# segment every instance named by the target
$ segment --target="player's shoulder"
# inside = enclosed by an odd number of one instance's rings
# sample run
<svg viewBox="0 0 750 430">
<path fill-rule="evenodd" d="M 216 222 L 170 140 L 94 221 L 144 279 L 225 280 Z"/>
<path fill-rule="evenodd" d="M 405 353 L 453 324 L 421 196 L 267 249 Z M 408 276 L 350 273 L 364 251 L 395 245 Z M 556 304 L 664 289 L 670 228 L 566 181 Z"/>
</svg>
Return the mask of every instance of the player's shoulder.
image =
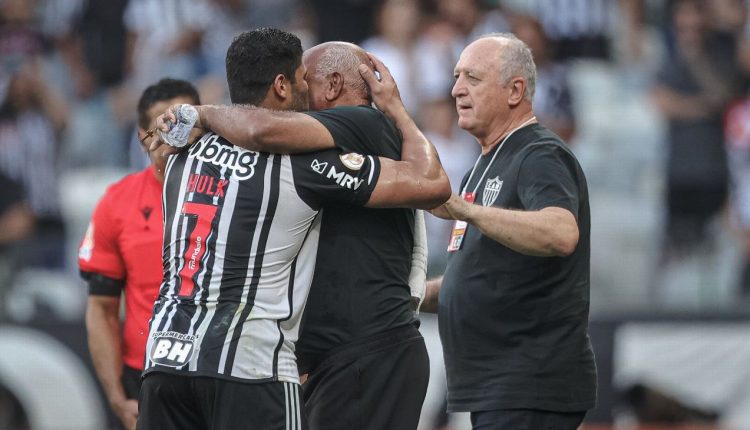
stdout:
<svg viewBox="0 0 750 430">
<path fill-rule="evenodd" d="M 383 122 L 389 122 L 386 116 L 379 110 L 369 105 L 352 105 L 348 106 L 338 106 L 316 112 L 325 117 L 329 117 L 355 120 L 360 121 L 366 120 L 374 123 Z"/>
<path fill-rule="evenodd" d="M 559 136 L 549 129 L 543 126 L 536 124 L 530 131 L 530 140 L 527 144 L 523 146 L 520 152 L 524 154 L 540 152 L 556 152 L 561 151 L 573 155 L 569 147 Z"/>
</svg>

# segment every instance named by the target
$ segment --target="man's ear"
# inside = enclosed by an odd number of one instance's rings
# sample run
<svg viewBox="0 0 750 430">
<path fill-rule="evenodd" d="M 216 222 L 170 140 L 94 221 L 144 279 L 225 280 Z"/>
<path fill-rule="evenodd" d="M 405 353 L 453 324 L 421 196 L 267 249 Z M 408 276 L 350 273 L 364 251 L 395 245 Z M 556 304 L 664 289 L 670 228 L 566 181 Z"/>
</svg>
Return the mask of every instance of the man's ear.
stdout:
<svg viewBox="0 0 750 430">
<path fill-rule="evenodd" d="M 291 82 L 282 74 L 278 74 L 275 78 L 273 82 L 272 89 L 275 97 L 281 100 L 285 100 L 291 96 L 291 88 L 290 86 Z"/>
<path fill-rule="evenodd" d="M 344 81 L 344 77 L 338 72 L 333 72 L 327 79 L 326 89 L 325 96 L 327 101 L 332 101 L 337 99 L 341 95 L 343 88 Z"/>
<path fill-rule="evenodd" d="M 515 107 L 523 101 L 526 88 L 526 82 L 524 78 L 518 77 L 513 77 L 508 86 L 510 90 L 508 98 L 508 104 Z"/>
</svg>

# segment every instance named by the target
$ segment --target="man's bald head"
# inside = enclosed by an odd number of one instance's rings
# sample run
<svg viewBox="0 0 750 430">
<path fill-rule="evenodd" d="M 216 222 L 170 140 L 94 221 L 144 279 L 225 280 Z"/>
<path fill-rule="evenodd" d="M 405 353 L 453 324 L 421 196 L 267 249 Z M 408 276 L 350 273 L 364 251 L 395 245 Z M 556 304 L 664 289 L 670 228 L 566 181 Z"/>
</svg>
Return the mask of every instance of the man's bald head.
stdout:
<svg viewBox="0 0 750 430">
<path fill-rule="evenodd" d="M 371 63 L 363 49 L 357 45 L 346 42 L 327 42 L 315 46 L 305 51 L 303 60 L 307 69 L 308 77 L 306 78 L 310 87 L 310 96 L 311 108 L 316 110 L 330 107 L 340 104 L 355 104 L 370 103 L 370 98 L 368 88 L 358 71 L 358 65 Z"/>
</svg>

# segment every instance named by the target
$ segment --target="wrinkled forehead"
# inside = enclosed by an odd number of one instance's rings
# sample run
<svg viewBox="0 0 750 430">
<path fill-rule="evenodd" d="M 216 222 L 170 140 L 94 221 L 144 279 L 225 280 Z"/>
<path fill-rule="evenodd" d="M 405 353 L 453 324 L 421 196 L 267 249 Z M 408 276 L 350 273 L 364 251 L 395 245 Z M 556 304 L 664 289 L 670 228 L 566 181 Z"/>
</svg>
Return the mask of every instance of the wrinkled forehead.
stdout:
<svg viewBox="0 0 750 430">
<path fill-rule="evenodd" d="M 484 72 L 494 72 L 499 70 L 500 54 L 504 43 L 494 38 L 483 38 L 473 42 L 463 50 L 456 65 L 455 72 L 469 71 L 470 70 Z"/>
</svg>

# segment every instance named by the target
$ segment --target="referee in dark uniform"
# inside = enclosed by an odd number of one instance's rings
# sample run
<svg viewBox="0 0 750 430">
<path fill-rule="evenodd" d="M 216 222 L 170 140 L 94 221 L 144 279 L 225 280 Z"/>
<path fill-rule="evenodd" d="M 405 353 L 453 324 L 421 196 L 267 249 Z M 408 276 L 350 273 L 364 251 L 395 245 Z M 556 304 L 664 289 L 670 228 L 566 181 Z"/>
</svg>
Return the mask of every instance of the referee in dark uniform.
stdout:
<svg viewBox="0 0 750 430">
<path fill-rule="evenodd" d="M 320 244 L 312 287 L 303 318 L 302 330 L 297 348 L 300 372 L 310 374 L 303 388 L 303 396 L 310 429 L 416 429 L 429 377 L 429 359 L 411 307 L 411 297 L 408 283 L 412 259 L 414 211 L 407 209 L 384 209 L 364 210 L 350 206 L 327 205 L 323 211 Z M 370 107 L 371 99 L 358 66 L 371 61 L 362 49 L 350 43 L 334 42 L 317 46 L 307 51 L 304 58 L 311 108 L 325 110 L 303 114 L 288 113 L 269 115 L 266 111 L 240 107 L 197 106 L 202 123 L 234 144 L 252 150 L 271 152 L 295 152 L 336 146 L 343 150 L 400 159 L 402 138 L 392 122 L 381 112 Z M 321 125 L 328 131 L 323 140 L 311 137 Z M 388 73 L 382 63 L 373 58 L 378 70 Z M 263 131 L 246 124 L 264 124 Z M 365 72 L 367 78 L 374 80 L 374 74 Z"/>
<path fill-rule="evenodd" d="M 561 139 L 535 120 L 531 104 L 535 81 L 535 68 L 529 48 L 512 34 L 494 34 L 476 40 L 463 51 L 454 72 L 456 79 L 453 91 L 459 116 L 458 125 L 473 134 L 483 149 L 480 157 L 461 183 L 460 196 L 455 195 L 433 214 L 456 221 L 448 246 L 451 253 L 443 279 L 429 282 L 425 307 L 437 309 L 448 380 L 448 411 L 470 413 L 474 429 L 539 429 L 574 430 L 581 424 L 586 411 L 595 405 L 596 377 L 594 358 L 587 331 L 589 305 L 590 215 L 586 180 L 577 160 Z"/>
</svg>

